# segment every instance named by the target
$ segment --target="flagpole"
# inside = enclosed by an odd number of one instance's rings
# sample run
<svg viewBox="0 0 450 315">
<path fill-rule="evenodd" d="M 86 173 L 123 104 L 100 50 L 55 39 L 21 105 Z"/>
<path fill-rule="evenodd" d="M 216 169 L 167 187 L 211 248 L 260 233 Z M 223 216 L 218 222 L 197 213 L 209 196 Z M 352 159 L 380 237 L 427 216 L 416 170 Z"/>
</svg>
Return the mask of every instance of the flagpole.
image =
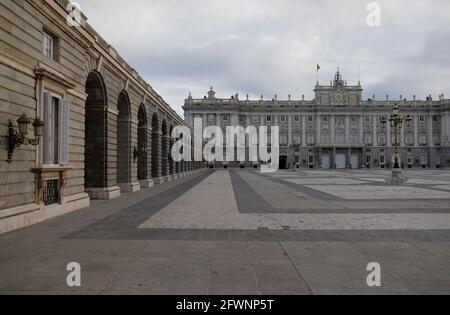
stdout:
<svg viewBox="0 0 450 315">
<path fill-rule="evenodd" d="M 316 63 L 316 83 L 318 86 L 318 73 L 320 68 L 318 63 Z"/>
</svg>

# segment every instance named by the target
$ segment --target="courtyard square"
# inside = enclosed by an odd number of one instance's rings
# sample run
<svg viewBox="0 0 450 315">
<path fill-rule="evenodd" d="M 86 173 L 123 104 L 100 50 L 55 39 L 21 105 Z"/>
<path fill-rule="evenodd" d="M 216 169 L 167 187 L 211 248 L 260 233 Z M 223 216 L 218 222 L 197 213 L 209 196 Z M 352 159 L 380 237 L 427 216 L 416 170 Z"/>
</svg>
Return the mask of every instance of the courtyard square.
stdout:
<svg viewBox="0 0 450 315">
<path fill-rule="evenodd" d="M 409 181 L 407 185 L 391 187 L 384 184 L 383 179 L 390 172 L 382 170 L 317 170 L 281 171 L 265 174 L 253 169 L 203 170 L 187 177 L 133 193 L 125 194 L 113 201 L 93 201 L 91 207 L 0 236 L 0 294 L 257 294 L 450 294 L 450 171 L 406 170 Z M 71 288 L 66 285 L 66 265 L 77 261 L 81 267 L 81 287 Z M 375 261 L 381 265 L 381 287 L 368 287 L 366 265 Z"/>
</svg>

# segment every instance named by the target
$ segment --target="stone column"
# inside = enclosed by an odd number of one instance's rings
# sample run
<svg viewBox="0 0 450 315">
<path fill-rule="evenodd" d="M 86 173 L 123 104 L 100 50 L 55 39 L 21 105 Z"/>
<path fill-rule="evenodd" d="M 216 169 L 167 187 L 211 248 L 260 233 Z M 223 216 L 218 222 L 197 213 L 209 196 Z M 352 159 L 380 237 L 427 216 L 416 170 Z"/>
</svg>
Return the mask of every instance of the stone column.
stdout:
<svg viewBox="0 0 450 315">
<path fill-rule="evenodd" d="M 400 137 L 400 143 L 401 147 L 404 147 L 405 145 L 405 132 L 406 122 L 404 121 L 402 125 Z"/>
<path fill-rule="evenodd" d="M 363 145 L 364 143 L 364 117 L 365 116 L 361 115 L 359 117 L 359 144 Z"/>
<path fill-rule="evenodd" d="M 162 154 L 161 149 L 162 151 L 162 145 L 161 141 L 162 135 L 161 131 L 154 131 L 152 135 L 152 144 L 153 148 L 152 149 L 157 151 L 156 154 L 157 162 L 155 163 L 156 162 L 152 160 L 152 164 L 157 164 L 152 167 L 155 167 L 156 171 L 156 176 L 153 180 L 157 183 L 161 183 L 162 171 Z"/>
<path fill-rule="evenodd" d="M 222 127 L 222 118 L 221 114 L 217 113 L 216 116 L 216 126 Z"/>
<path fill-rule="evenodd" d="M 433 131 L 433 115 L 431 114 L 430 113 L 427 117 L 428 122 L 428 126 L 427 130 L 428 134 L 428 146 L 430 147 L 434 146 Z"/>
<path fill-rule="evenodd" d="M 332 114 L 330 120 L 330 142 L 331 144 L 335 144 L 335 116 L 336 115 Z"/>
<path fill-rule="evenodd" d="M 202 115 L 202 133 L 208 125 L 208 120 L 207 115 L 208 114 L 204 113 Z"/>
<path fill-rule="evenodd" d="M 306 116 L 304 115 L 302 115 L 302 130 L 301 141 L 301 145 L 302 147 L 306 147 L 307 146 L 306 129 Z"/>
<path fill-rule="evenodd" d="M 418 129 L 418 121 L 419 117 L 417 114 L 413 116 L 414 138 L 414 146 L 417 147 L 419 146 Z"/>
<path fill-rule="evenodd" d="M 288 122 L 288 144 L 289 146 L 292 145 L 292 116 L 290 115 L 287 116 Z"/>
<path fill-rule="evenodd" d="M 386 144 L 389 148 L 390 147 L 392 146 L 391 131 L 391 124 L 388 120 L 386 123 Z"/>
<path fill-rule="evenodd" d="M 316 145 L 319 145 L 321 142 L 321 116 L 322 115 L 318 114 L 316 116 L 316 127 L 315 125 L 316 133 L 316 142 L 315 140 Z"/>
<path fill-rule="evenodd" d="M 143 163 L 144 163 L 145 176 L 139 181 L 141 186 L 141 188 L 147 188 L 151 187 L 155 184 L 154 183 L 152 179 L 152 145 L 152 128 L 148 126 L 145 126 L 145 130 L 141 131 L 146 133 L 146 141 L 145 145 L 146 147 L 146 151 L 143 157 L 141 158 L 145 159 Z"/>
<path fill-rule="evenodd" d="M 350 143 L 350 117 L 351 116 L 347 115 L 345 117 L 345 143 L 348 144 Z"/>
<path fill-rule="evenodd" d="M 186 116 L 186 120 L 189 126 L 191 126 L 193 129 L 194 123 L 194 114 L 190 113 L 187 113 Z"/>
<path fill-rule="evenodd" d="M 239 126 L 240 124 L 239 115 L 237 114 L 232 114 L 231 117 L 231 125 L 234 126 Z"/>
<path fill-rule="evenodd" d="M 167 181 L 168 178 L 167 177 L 169 173 L 169 169 L 168 152 L 169 140 L 167 135 L 165 134 L 163 134 L 161 138 L 162 142 L 162 159 L 161 157 L 162 165 L 162 176 L 166 177 L 165 180 Z"/>
<path fill-rule="evenodd" d="M 377 131 L 377 120 L 378 118 L 376 114 L 374 114 L 372 118 L 373 132 L 372 137 L 373 135 L 373 145 L 374 147 L 378 146 Z"/>
</svg>

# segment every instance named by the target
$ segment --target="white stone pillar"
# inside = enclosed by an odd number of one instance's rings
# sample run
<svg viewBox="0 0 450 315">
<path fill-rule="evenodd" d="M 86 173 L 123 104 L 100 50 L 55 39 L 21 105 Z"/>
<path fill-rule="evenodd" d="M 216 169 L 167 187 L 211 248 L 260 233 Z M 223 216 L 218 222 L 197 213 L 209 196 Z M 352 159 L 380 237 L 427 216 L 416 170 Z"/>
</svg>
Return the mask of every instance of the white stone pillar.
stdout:
<svg viewBox="0 0 450 315">
<path fill-rule="evenodd" d="M 292 119 L 292 115 L 288 115 L 287 117 L 288 121 L 288 144 L 289 146 L 292 145 Z"/>
<path fill-rule="evenodd" d="M 208 114 L 204 113 L 202 115 L 202 130 L 203 128 L 202 133 L 208 125 L 207 123 L 208 123 L 207 119 L 207 115 Z"/>
<path fill-rule="evenodd" d="M 361 115 L 359 117 L 359 144 L 363 145 L 364 143 L 364 117 L 365 116 Z"/>
<path fill-rule="evenodd" d="M 251 124 L 251 116 L 250 115 L 246 115 L 246 127 L 249 127 Z"/>
<path fill-rule="evenodd" d="M 235 115 L 235 126 L 240 126 L 240 116 L 237 112 Z"/>
<path fill-rule="evenodd" d="M 186 113 L 186 122 L 189 126 L 193 127 L 194 115 L 191 113 Z"/>
<path fill-rule="evenodd" d="M 391 131 L 391 125 L 390 121 L 386 121 L 386 144 L 389 148 L 390 147 L 392 146 Z M 387 117 L 389 116 L 385 116 Z M 387 119 L 389 118 L 385 118 Z"/>
<path fill-rule="evenodd" d="M 335 144 L 335 116 L 333 113 L 330 118 L 330 142 L 331 144 Z"/>
<path fill-rule="evenodd" d="M 316 145 L 320 144 L 321 142 L 321 116 L 322 115 L 318 114 L 316 116 L 316 142 L 315 140 Z"/>
<path fill-rule="evenodd" d="M 405 132 L 406 122 L 404 121 L 402 125 L 400 137 L 400 143 L 401 147 L 404 147 L 405 145 Z"/>
<path fill-rule="evenodd" d="M 427 116 L 428 124 L 427 128 L 428 138 L 428 146 L 432 147 L 433 145 L 434 147 L 433 130 L 433 116 L 434 115 L 430 114 Z"/>
<path fill-rule="evenodd" d="M 306 128 L 306 116 L 304 115 L 302 115 L 302 127 L 301 144 L 302 147 L 306 147 L 307 145 Z"/>
<path fill-rule="evenodd" d="M 345 117 L 345 143 L 348 144 L 350 143 L 350 117 L 351 116 L 347 115 Z"/>
<path fill-rule="evenodd" d="M 419 117 L 416 113 L 413 118 L 414 137 L 414 146 L 417 147 L 419 146 L 418 129 L 418 121 Z"/>
<path fill-rule="evenodd" d="M 378 117 L 375 113 L 372 118 L 373 132 L 372 137 L 373 135 L 373 145 L 374 147 L 378 146 L 377 129 L 377 121 Z"/>
<path fill-rule="evenodd" d="M 216 125 L 220 127 L 222 127 L 222 121 L 221 114 L 217 113 L 216 116 Z"/>
</svg>

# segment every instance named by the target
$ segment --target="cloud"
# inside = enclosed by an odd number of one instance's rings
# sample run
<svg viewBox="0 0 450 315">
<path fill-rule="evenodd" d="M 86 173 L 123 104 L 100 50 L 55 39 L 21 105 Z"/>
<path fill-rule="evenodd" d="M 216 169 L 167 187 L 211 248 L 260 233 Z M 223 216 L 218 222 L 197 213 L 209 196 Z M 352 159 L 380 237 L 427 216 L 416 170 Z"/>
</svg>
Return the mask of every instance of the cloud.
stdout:
<svg viewBox="0 0 450 315">
<path fill-rule="evenodd" d="M 270 99 L 275 94 L 284 99 L 289 93 L 295 98 L 300 98 L 302 94 L 311 99 L 316 78 L 315 65 L 319 63 L 322 69 L 319 75 L 320 83 L 328 83 L 333 77 L 336 67 L 340 66 L 345 79 L 350 83 L 358 81 L 358 63 L 360 67 L 360 78 L 367 98 L 376 93 L 379 100 L 390 94 L 395 98 L 401 94 L 411 98 L 413 93 L 422 98 L 431 93 L 436 96 L 447 91 L 450 84 L 450 41 L 449 21 L 450 2 L 446 0 L 436 0 L 432 3 L 419 0 L 378 1 L 382 9 L 382 27 L 368 27 L 366 22 L 368 1 L 353 0 L 341 1 L 324 0 L 310 1 L 288 0 L 132 0 L 78 0 L 90 23 L 179 113 L 189 90 L 196 97 L 201 98 L 212 84 L 216 90 L 218 97 L 229 97 L 236 93 L 257 97 L 261 94 Z"/>
</svg>

